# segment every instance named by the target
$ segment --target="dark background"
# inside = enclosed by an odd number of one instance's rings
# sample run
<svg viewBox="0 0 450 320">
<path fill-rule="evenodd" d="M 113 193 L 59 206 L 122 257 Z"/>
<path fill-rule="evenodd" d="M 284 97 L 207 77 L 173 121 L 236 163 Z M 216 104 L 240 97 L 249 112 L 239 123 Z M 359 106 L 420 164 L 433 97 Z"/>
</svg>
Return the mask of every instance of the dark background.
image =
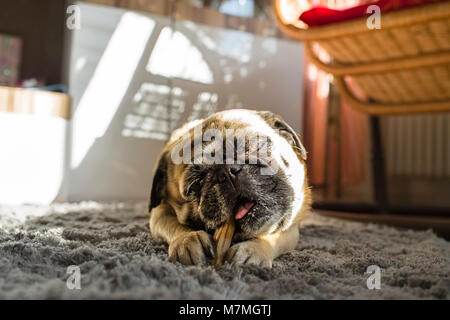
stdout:
<svg viewBox="0 0 450 320">
<path fill-rule="evenodd" d="M 0 33 L 17 36 L 22 39 L 22 60 L 20 70 L 20 79 L 34 78 L 43 78 L 46 84 L 64 83 L 62 71 L 63 70 L 64 42 L 64 32 L 66 0 L 12 0 L 14 1 L 1 0 L 0 5 Z"/>
</svg>

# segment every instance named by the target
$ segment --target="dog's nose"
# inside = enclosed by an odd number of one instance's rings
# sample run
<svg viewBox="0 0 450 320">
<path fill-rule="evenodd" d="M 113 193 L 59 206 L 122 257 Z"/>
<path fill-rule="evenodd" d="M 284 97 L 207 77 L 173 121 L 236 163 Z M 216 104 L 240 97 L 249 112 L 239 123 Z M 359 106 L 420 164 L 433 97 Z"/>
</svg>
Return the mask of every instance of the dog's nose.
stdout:
<svg viewBox="0 0 450 320">
<path fill-rule="evenodd" d="M 242 169 L 240 166 L 236 165 L 228 165 L 223 167 L 219 170 L 217 174 L 217 178 L 219 183 L 224 183 L 228 181 L 234 186 L 235 181 L 238 174 L 241 170 Z"/>
</svg>

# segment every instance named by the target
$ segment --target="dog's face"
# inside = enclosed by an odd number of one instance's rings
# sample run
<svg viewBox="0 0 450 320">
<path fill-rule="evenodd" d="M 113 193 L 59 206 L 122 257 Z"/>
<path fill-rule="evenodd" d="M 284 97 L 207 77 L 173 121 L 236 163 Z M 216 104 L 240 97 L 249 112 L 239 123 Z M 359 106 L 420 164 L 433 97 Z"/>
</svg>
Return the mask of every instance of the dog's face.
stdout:
<svg viewBox="0 0 450 320">
<path fill-rule="evenodd" d="M 236 222 L 236 239 L 243 240 L 262 234 L 289 228 L 305 201 L 306 177 L 305 166 L 306 153 L 294 131 L 279 117 L 269 112 L 261 112 L 245 110 L 230 110 L 215 114 L 204 120 L 191 123 L 175 132 L 162 153 L 154 178 L 151 199 L 150 210 L 162 201 L 171 205 L 181 223 L 212 231 L 233 216 Z"/>
</svg>

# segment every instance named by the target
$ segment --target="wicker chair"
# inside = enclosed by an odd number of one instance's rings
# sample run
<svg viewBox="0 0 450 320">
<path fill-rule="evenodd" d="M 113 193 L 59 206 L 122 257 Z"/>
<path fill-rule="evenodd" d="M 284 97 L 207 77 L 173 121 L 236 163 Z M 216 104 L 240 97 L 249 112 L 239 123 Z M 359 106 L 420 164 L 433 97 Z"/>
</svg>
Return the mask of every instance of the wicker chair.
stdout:
<svg viewBox="0 0 450 320">
<path fill-rule="evenodd" d="M 283 23 L 280 14 L 280 0 L 274 0 L 275 16 L 281 30 L 291 38 L 304 41 L 307 53 L 312 62 L 321 69 L 334 75 L 336 84 L 343 99 L 351 106 L 362 112 L 373 115 L 406 114 L 450 111 L 450 1 L 441 2 L 384 13 L 381 17 L 381 29 L 370 30 L 366 25 L 366 18 L 359 19 L 306 29 L 298 28 L 292 25 Z M 351 77 L 352 81 L 365 93 L 366 99 L 359 100 L 347 86 L 344 77 Z M 317 44 L 331 56 L 331 63 L 326 63 L 318 58 L 314 49 Z"/>
</svg>

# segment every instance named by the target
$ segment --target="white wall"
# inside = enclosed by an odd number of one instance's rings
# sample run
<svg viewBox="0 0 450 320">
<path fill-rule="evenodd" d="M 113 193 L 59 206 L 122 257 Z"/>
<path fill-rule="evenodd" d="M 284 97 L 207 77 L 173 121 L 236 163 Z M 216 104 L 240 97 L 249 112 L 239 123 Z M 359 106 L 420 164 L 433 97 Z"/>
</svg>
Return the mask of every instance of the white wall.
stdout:
<svg viewBox="0 0 450 320">
<path fill-rule="evenodd" d="M 65 144 L 67 121 L 59 117 L 47 115 L 0 112 L 0 204 L 19 204 L 28 203 L 47 204 L 53 201 L 61 190 L 61 184 L 64 175 L 65 151 Z"/>
<path fill-rule="evenodd" d="M 169 22 L 167 18 L 78 2 L 81 8 L 82 28 L 72 33 L 70 69 L 69 77 L 70 93 L 74 99 L 70 172 L 67 182 L 68 200 L 133 200 L 148 199 L 155 160 L 170 131 L 182 124 L 188 118 L 203 117 L 219 109 L 240 107 L 271 110 L 283 116 L 297 131 L 301 131 L 302 52 L 300 44 L 291 41 L 260 37 L 247 33 L 214 28 L 187 22 L 177 22 L 174 34 L 168 28 Z M 170 83 L 174 86 L 171 108 L 167 108 Z"/>
</svg>

